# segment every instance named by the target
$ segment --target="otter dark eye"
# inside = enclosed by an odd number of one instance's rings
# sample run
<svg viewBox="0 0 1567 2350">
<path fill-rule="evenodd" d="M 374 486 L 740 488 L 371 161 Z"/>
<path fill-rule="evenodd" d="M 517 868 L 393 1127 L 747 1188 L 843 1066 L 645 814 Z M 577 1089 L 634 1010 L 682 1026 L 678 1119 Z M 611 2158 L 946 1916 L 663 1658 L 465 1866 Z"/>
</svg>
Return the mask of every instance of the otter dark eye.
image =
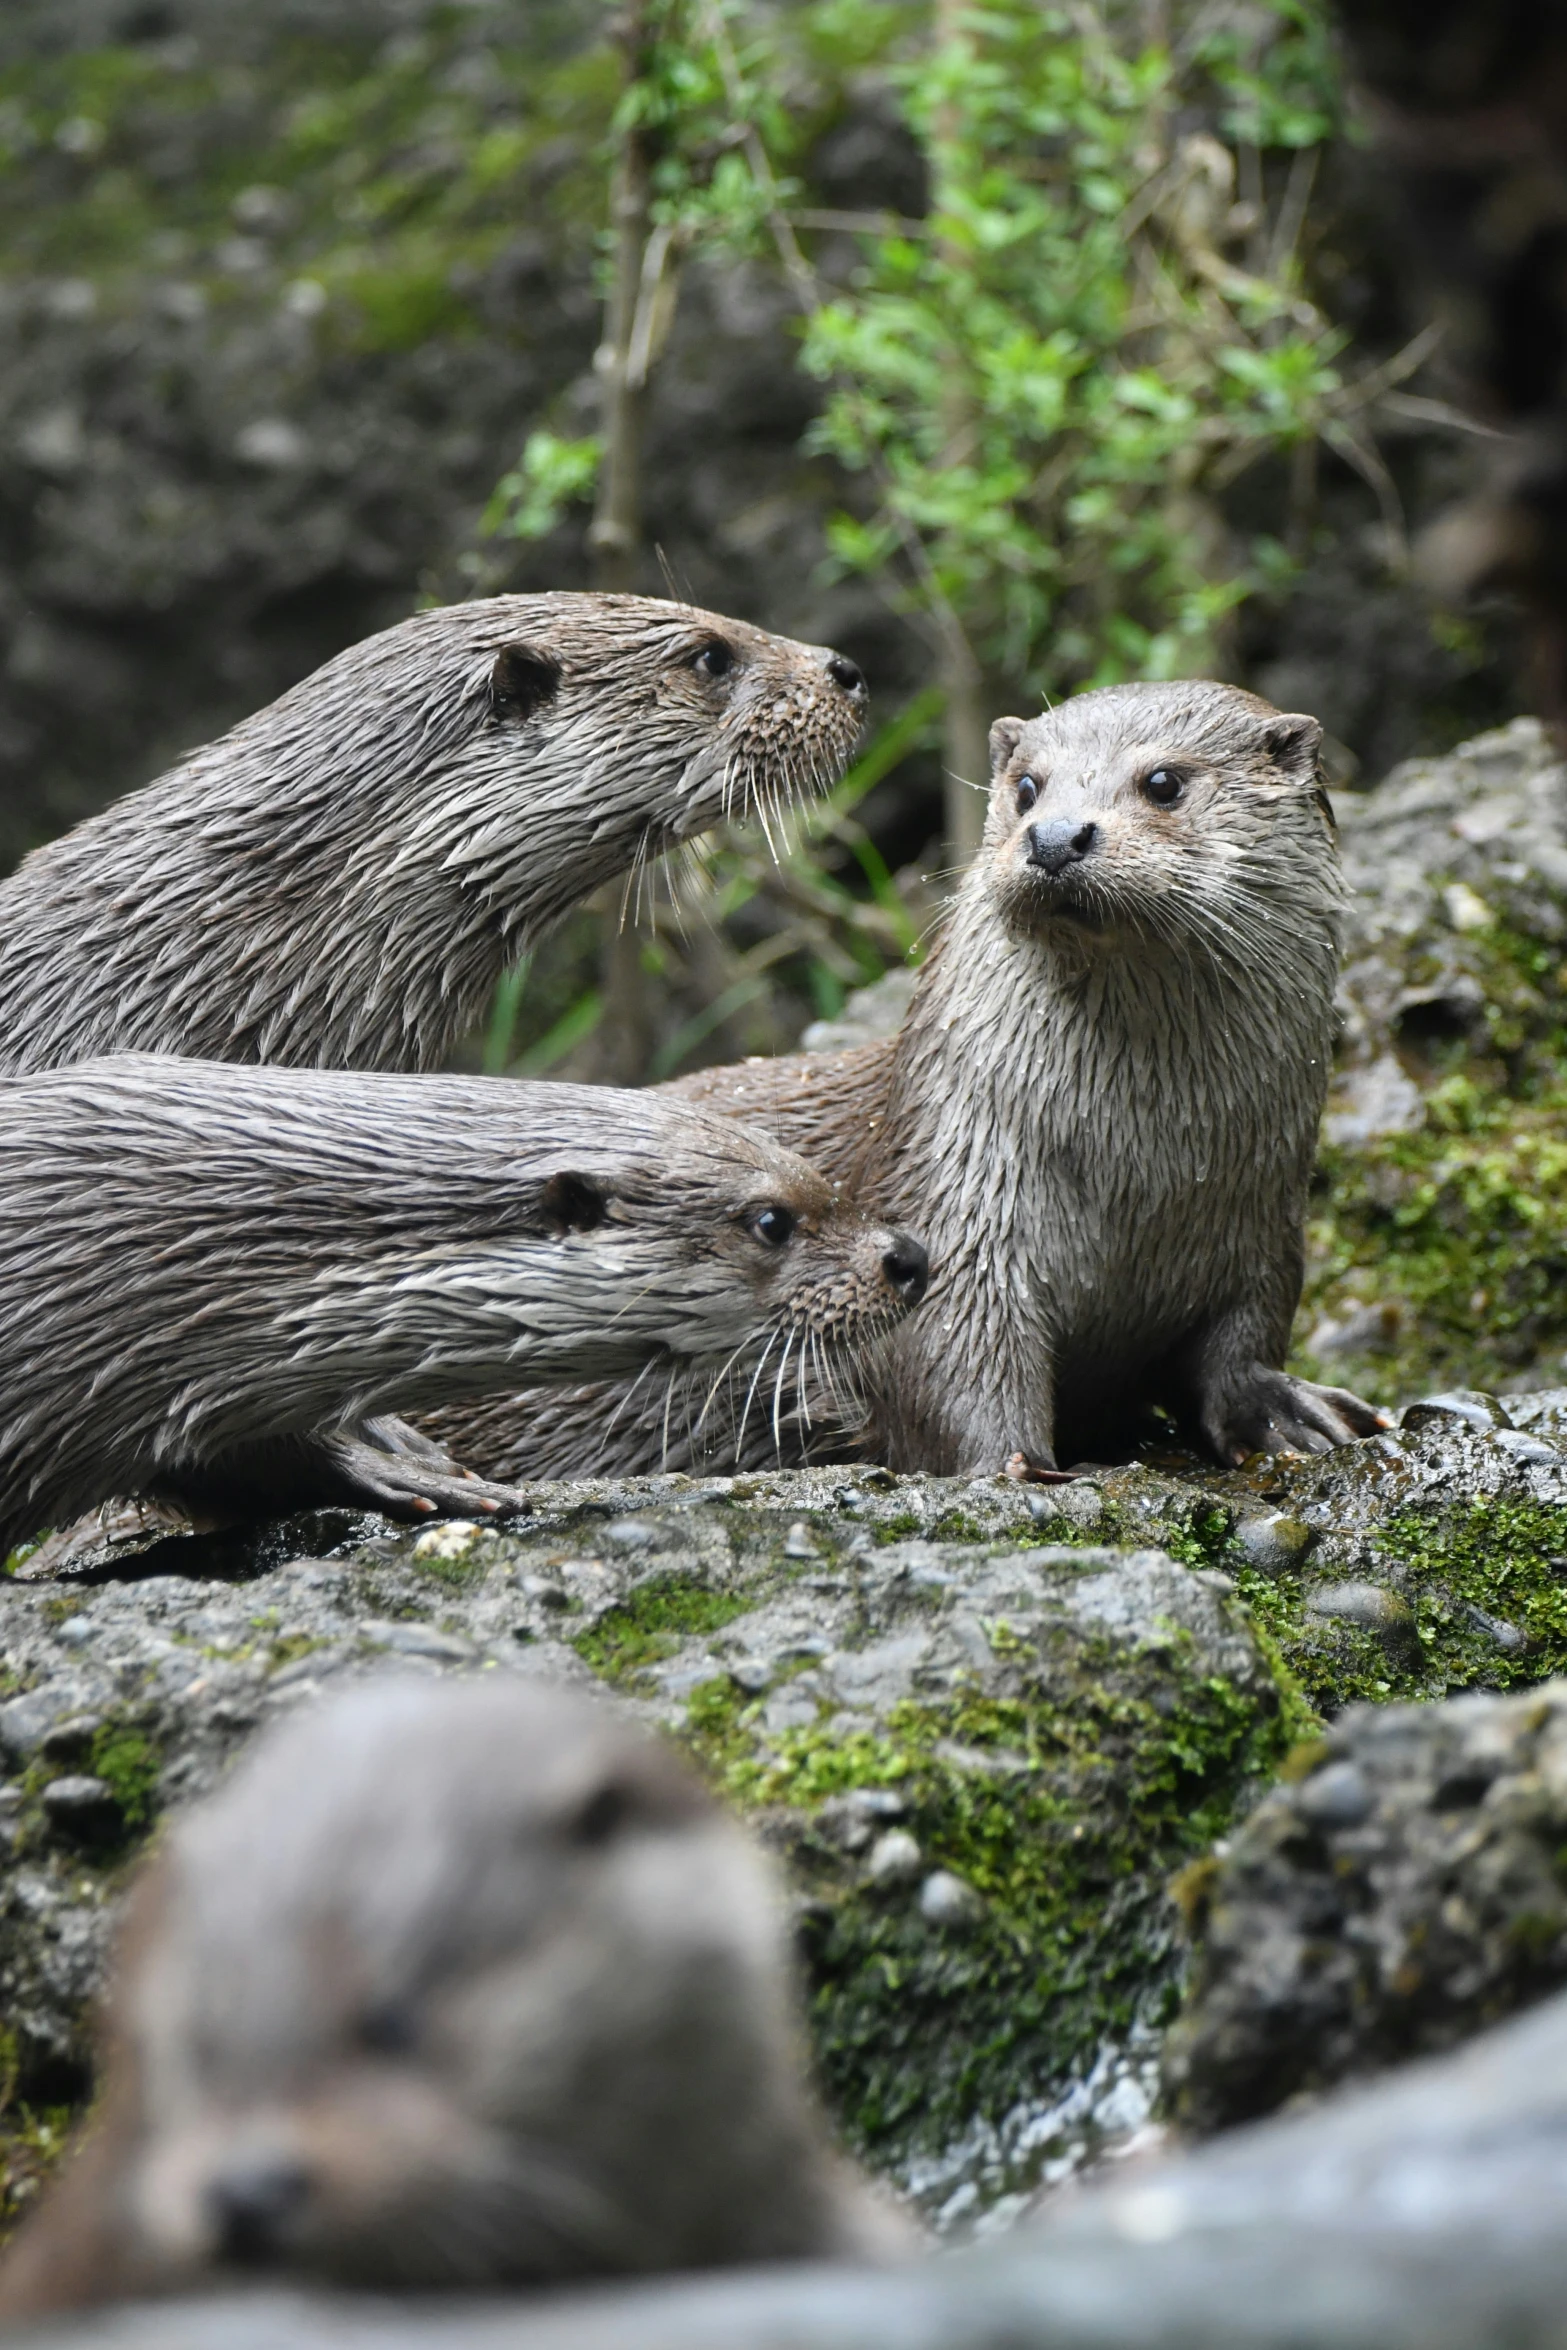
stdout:
<svg viewBox="0 0 1567 2350">
<path fill-rule="evenodd" d="M 357 2021 L 355 2036 L 360 2046 L 377 2054 L 400 2054 L 408 2052 L 413 2047 L 417 2035 L 412 2014 L 405 2006 L 389 2002 L 366 2010 Z"/>
<path fill-rule="evenodd" d="M 1024 775 L 1019 781 L 1016 787 L 1016 803 L 1019 814 L 1026 813 L 1037 804 L 1040 794 L 1038 782 L 1030 775 Z"/>
<path fill-rule="evenodd" d="M 781 1248 L 788 1242 L 796 1228 L 797 1217 L 785 1206 L 773 1204 L 756 1211 L 750 1220 L 750 1228 L 755 1235 L 770 1247 Z"/>
<path fill-rule="evenodd" d="M 1180 799 L 1187 779 L 1180 770 L 1161 767 L 1150 772 L 1142 781 L 1141 789 L 1145 797 L 1158 806 L 1170 806 Z"/>
<path fill-rule="evenodd" d="M 732 648 L 721 640 L 713 640 L 702 648 L 693 659 L 691 665 L 698 675 L 710 680 L 716 680 L 728 675 L 734 666 L 735 658 Z"/>
</svg>

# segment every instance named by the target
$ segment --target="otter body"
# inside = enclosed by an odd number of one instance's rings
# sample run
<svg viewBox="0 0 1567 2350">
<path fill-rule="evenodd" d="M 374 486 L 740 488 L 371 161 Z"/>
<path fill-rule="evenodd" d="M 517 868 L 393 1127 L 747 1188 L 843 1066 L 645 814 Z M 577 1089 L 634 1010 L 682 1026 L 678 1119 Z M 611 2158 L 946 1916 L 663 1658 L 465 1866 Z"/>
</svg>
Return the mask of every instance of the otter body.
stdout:
<svg viewBox="0 0 1567 2350">
<path fill-rule="evenodd" d="M 1193 1437 L 1227 1463 L 1254 1449 L 1321 1448 L 1373 1430 L 1380 1417 L 1352 1396 L 1289 1378 L 1282 1369 L 1302 1277 L 1304 1205 L 1329 1070 L 1342 891 L 1331 814 L 1316 772 L 1320 727 L 1229 686 L 1195 683 L 1091 691 L 1034 721 L 1002 719 L 992 732 L 993 784 L 985 838 L 897 1038 L 846 1053 L 708 1071 L 671 1089 L 767 1128 L 888 1215 L 917 1204 L 936 1270 L 926 1314 L 877 1353 L 865 1447 L 896 1469 L 958 1473 L 1055 1464 L 1127 1445 L 1141 1407 L 1166 1403 Z M 571 1395 L 448 1415 L 444 1426 L 497 1474 L 519 1443 L 549 1472 L 658 1465 L 664 1429 L 609 1410 Z M 791 1449 L 829 1459 L 854 1437 L 809 1390 L 793 1398 Z M 676 1410 L 671 1459 L 726 1463 L 722 1432 Z M 773 1431 L 752 1426 L 731 1453 L 757 1459 Z"/>
<path fill-rule="evenodd" d="M 505 596 L 422 613 L 347 651 L 268 707 L 158 780 L 32 854 L 0 889 L 0 1074 L 32 1071 L 107 1053 L 138 1049 L 226 1060 L 387 1069 L 436 1068 L 488 1007 L 498 975 L 551 923 L 605 881 L 727 817 L 829 784 L 841 771 L 859 734 L 866 694 L 858 671 L 839 655 L 682 605 L 626 595 Z"/>
<path fill-rule="evenodd" d="M 270 1509 L 345 1497 L 389 1507 L 485 1499 L 408 1433 L 373 1416 L 534 1378 L 734 1364 L 810 1349 L 830 1364 L 887 1327 L 922 1294 L 926 1259 L 917 1242 L 877 1228 L 800 1160 L 718 1116 L 651 1094 L 488 1080 L 260 1069 L 128 1055 L 0 1086 L 0 1550 L 109 1496 L 152 1490 L 208 1504 Z"/>
<path fill-rule="evenodd" d="M 223 1789 L 179 1823 L 135 1888 L 110 1996 L 106 2091 L 84 2146 L 0 2267 L 0 2318 L 190 2286 L 237 2267 L 382 2290 L 543 2285 L 608 2274 L 892 2251 L 904 2231 L 834 2154 L 806 2093 L 785 1943 L 785 1906 L 759 1856 L 676 1755 L 601 1701 L 494 1675 L 469 1683 L 374 1682 L 275 1728 Z"/>
</svg>

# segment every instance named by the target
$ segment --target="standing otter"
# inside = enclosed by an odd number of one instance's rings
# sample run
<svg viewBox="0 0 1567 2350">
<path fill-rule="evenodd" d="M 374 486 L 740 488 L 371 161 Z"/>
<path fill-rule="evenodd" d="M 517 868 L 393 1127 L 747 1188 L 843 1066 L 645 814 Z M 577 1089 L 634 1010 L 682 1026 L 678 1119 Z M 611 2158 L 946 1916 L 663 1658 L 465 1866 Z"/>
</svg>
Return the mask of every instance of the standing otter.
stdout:
<svg viewBox="0 0 1567 2350">
<path fill-rule="evenodd" d="M 669 1089 L 765 1127 L 887 1215 L 917 1211 L 938 1270 L 926 1314 L 884 1348 L 871 1368 L 870 1451 L 896 1469 L 961 1473 L 1053 1464 L 1125 1444 L 1139 1406 L 1161 1401 L 1223 1463 L 1258 1449 L 1323 1449 L 1376 1429 L 1382 1417 L 1352 1395 L 1292 1378 L 1282 1368 L 1301 1282 L 1305 1199 L 1330 1064 L 1342 889 L 1331 810 L 1318 773 L 1319 725 L 1229 686 L 1198 682 L 1114 687 L 1084 694 L 1037 720 L 1000 719 L 992 731 L 993 788 L 984 841 L 896 1038 L 850 1051 L 706 1071 Z M 539 1474 L 657 1466 L 672 1428 L 671 1461 L 725 1462 L 724 1430 L 690 1412 L 612 1414 L 600 1396 L 564 1395 L 447 1412 L 439 1424 L 475 1463 L 501 1475 L 523 1449 Z M 829 1456 L 849 1434 L 808 1394 L 791 1422 L 795 1446 Z M 751 1458 L 775 1431 L 752 1427 Z"/>
<path fill-rule="evenodd" d="M 83 2148 L 0 2266 L 0 2319 L 194 2285 L 227 2267 L 397 2290 L 543 2285 L 594 2276 L 796 2258 L 883 2255 L 903 2247 L 903 2227 L 830 2149 L 805 2090 L 779 1894 L 758 1855 L 676 1755 L 602 1702 L 494 1675 L 458 1684 L 380 1679 L 273 1729 L 226 1787 L 181 1821 L 135 1887 L 110 2002 L 106 2094 Z"/>
<path fill-rule="evenodd" d="M 399 1069 L 435 1068 L 488 1007 L 497 978 L 544 928 L 607 879 L 734 814 L 828 785 L 842 771 L 860 731 L 867 696 L 858 668 L 838 655 L 676 603 L 619 595 L 506 596 L 422 613 L 353 648 L 168 774 L 32 854 L 0 892 L 0 1074 L 32 1071 L 114 1051 L 149 1050 L 226 1060 Z"/>
<path fill-rule="evenodd" d="M 920 1299 L 927 1261 L 917 1241 L 877 1228 L 799 1159 L 721 1117 L 645 1093 L 471 1079 L 269 1070 L 128 1055 L 0 1086 L 0 1559 L 21 1539 L 110 1495 L 148 1490 L 271 1510 L 345 1496 L 387 1508 L 496 1503 L 393 1427 L 352 1428 L 367 1416 L 516 1382 L 633 1371 L 694 1360 L 759 1368 L 771 1351 L 851 1354 Z"/>
</svg>

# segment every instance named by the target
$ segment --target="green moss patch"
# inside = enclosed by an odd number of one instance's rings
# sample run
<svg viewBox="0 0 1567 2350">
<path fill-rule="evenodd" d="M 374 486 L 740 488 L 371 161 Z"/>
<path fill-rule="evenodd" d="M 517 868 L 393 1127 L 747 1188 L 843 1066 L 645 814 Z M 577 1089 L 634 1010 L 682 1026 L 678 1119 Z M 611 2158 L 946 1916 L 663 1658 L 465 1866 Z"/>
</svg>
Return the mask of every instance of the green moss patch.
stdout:
<svg viewBox="0 0 1567 2350">
<path fill-rule="evenodd" d="M 1567 1507 L 1492 1497 L 1455 1512 L 1409 1512 L 1391 1515 L 1377 1530 L 1375 1572 L 1408 1602 L 1414 1619 L 1404 1639 L 1312 1614 L 1305 1603 L 1311 1586 L 1335 1579 L 1331 1570 L 1308 1561 L 1305 1573 L 1260 1574 L 1234 1558 L 1226 1562 L 1260 1629 L 1271 1636 L 1312 1705 L 1330 1712 L 1353 1700 L 1433 1699 L 1464 1688 L 1500 1689 L 1531 1684 L 1567 1670 Z"/>
<path fill-rule="evenodd" d="M 651 1576 L 570 1643 L 593 1671 L 612 1683 L 623 1684 L 676 1651 L 684 1639 L 714 1633 L 756 1605 L 756 1595 L 737 1595 L 715 1590 L 696 1580 L 673 1575 Z"/>
<path fill-rule="evenodd" d="M 1402 1048 L 1408 1072 L 1427 1088 L 1422 1129 L 1323 1152 L 1308 1230 L 1308 1277 L 1300 1329 L 1370 1302 L 1394 1309 L 1380 1350 L 1353 1360 L 1353 1385 L 1389 1404 L 1437 1386 L 1466 1385 L 1494 1391 L 1543 1358 L 1555 1360 L 1567 1345 L 1567 967 L 1559 947 L 1497 927 L 1455 948 L 1461 969 L 1483 992 L 1484 1012 L 1471 1034 Z M 1303 1349 L 1299 1362 L 1314 1375 L 1343 1380 L 1347 1365 L 1321 1366 Z M 1437 974 L 1417 952 L 1408 965 L 1412 985 Z"/>
<path fill-rule="evenodd" d="M 1136 1651 L 1062 1627 L 1022 1640 L 999 1626 L 992 1636 L 1016 1693 L 998 1698 L 975 1689 L 937 1703 L 901 1702 L 875 1728 L 832 1732 L 822 1724 L 759 1742 L 760 1707 L 721 1687 L 696 1693 L 687 1739 L 725 1793 L 790 1844 L 794 1881 L 807 1895 L 804 1932 L 818 2070 L 839 2122 L 858 2149 L 885 2169 L 951 2141 L 978 2117 L 995 2121 L 1082 2074 L 1100 2048 L 1174 2005 L 1184 1943 L 1166 1882 L 1225 1829 L 1249 1788 L 1274 1774 L 1295 1726 L 1279 1690 L 1252 1695 L 1195 1668 L 1188 1635 L 1171 1632 L 1168 1646 Z M 858 1787 L 896 1793 L 927 1870 L 951 1870 L 981 1896 L 982 1914 L 962 1931 L 933 1928 L 920 1913 L 916 1884 L 879 1889 L 834 1842 L 822 1805 Z"/>
</svg>

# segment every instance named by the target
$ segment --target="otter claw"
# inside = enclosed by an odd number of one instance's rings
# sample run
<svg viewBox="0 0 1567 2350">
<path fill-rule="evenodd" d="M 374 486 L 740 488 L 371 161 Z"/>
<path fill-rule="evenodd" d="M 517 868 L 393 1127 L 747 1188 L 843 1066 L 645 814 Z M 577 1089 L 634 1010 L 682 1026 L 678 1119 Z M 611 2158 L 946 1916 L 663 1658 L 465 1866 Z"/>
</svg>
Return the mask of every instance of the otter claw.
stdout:
<svg viewBox="0 0 1567 2350">
<path fill-rule="evenodd" d="M 1319 1454 L 1370 1435 L 1391 1424 L 1387 1414 L 1347 1390 L 1322 1386 L 1257 1364 L 1245 1389 L 1205 1419 L 1205 1429 L 1217 1457 L 1237 1467 L 1253 1452 L 1294 1458 Z"/>
<path fill-rule="evenodd" d="M 1047 1484 L 1072 1482 L 1072 1472 L 1060 1469 L 1053 1464 L 1047 1466 L 1035 1463 L 1025 1452 L 1019 1450 L 1008 1457 L 1001 1473 L 1014 1482 Z"/>
</svg>

